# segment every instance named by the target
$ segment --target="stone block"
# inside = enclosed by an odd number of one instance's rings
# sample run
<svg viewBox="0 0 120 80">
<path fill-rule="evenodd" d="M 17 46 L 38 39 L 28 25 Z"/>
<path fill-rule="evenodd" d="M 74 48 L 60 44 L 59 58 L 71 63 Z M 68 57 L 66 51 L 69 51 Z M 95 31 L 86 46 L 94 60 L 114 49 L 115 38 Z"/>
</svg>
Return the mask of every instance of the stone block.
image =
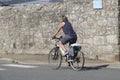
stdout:
<svg viewBox="0 0 120 80">
<path fill-rule="evenodd" d="M 114 50 L 112 46 L 113 45 L 107 45 L 105 46 L 98 46 L 94 47 L 96 54 L 107 54 L 105 53 L 111 54 L 115 51 Z"/>
<path fill-rule="evenodd" d="M 119 35 L 108 35 L 107 37 L 106 35 L 107 43 L 110 44 L 118 44 L 118 39 L 119 41 L 118 36 Z"/>
<path fill-rule="evenodd" d="M 94 45 L 99 45 L 97 46 L 101 45 L 105 45 L 106 44 L 106 40 L 104 36 L 95 36 L 93 40 Z"/>
</svg>

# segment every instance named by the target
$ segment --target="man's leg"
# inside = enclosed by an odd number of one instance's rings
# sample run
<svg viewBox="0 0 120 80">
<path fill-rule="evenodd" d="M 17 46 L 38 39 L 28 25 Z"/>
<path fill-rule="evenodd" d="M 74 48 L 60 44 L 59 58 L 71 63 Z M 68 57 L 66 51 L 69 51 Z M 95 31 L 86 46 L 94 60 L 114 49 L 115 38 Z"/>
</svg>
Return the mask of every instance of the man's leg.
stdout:
<svg viewBox="0 0 120 80">
<path fill-rule="evenodd" d="M 70 41 L 71 37 L 67 35 L 63 37 L 59 42 L 60 47 L 61 47 L 64 52 L 63 56 L 64 54 L 64 57 L 67 53 L 68 55 L 68 52 L 64 45 L 68 43 Z"/>
<path fill-rule="evenodd" d="M 64 45 L 60 40 L 59 43 L 58 43 L 60 47 L 61 47 L 64 52 L 67 51 Z"/>
</svg>

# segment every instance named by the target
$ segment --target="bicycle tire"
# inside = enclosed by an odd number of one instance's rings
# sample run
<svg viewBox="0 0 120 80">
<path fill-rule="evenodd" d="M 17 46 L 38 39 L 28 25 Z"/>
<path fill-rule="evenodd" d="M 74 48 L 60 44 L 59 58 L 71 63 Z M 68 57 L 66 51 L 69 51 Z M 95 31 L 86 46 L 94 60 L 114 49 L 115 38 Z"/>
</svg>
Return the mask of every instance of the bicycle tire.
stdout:
<svg viewBox="0 0 120 80">
<path fill-rule="evenodd" d="M 56 70 L 59 69 L 62 63 L 62 56 L 60 52 L 59 48 L 56 47 L 50 50 L 52 51 L 49 52 L 48 59 L 48 63 L 51 64 L 52 68 Z"/>
<path fill-rule="evenodd" d="M 81 51 L 79 51 L 77 57 L 76 56 L 74 60 L 70 62 L 70 66 L 71 66 L 73 70 L 77 71 L 82 70 L 82 69 L 84 66 L 85 60 L 84 53 Z"/>
</svg>

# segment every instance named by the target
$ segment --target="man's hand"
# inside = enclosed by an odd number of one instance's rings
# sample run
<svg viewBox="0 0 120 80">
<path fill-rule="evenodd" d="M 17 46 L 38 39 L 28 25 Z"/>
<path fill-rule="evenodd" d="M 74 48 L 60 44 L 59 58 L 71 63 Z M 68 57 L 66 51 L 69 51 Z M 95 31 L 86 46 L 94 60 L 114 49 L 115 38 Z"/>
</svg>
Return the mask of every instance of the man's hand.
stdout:
<svg viewBox="0 0 120 80">
<path fill-rule="evenodd" d="M 52 39 L 55 39 L 56 38 L 55 34 L 53 37 L 52 35 Z"/>
</svg>

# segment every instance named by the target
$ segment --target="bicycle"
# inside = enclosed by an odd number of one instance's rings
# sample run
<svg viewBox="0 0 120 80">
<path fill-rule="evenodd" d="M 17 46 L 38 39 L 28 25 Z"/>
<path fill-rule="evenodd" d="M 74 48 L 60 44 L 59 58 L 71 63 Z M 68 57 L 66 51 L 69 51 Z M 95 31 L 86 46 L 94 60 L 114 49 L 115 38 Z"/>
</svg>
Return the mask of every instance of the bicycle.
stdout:
<svg viewBox="0 0 120 80">
<path fill-rule="evenodd" d="M 70 53 L 65 57 L 62 56 L 63 52 L 63 51 L 59 45 L 56 43 L 63 37 L 58 37 L 60 38 L 54 38 L 56 42 L 55 45 L 55 47 L 51 49 L 48 55 L 48 63 L 52 65 L 52 68 L 57 70 L 61 67 L 63 59 L 65 59 L 65 63 L 66 61 L 69 67 L 70 66 L 73 70 L 77 70 L 77 71 L 82 69 L 84 66 L 85 61 L 84 54 L 81 49 L 81 48 L 80 44 L 75 43 L 70 45 L 69 48 L 68 52 Z M 68 59 L 69 57 L 69 61 Z"/>
</svg>

